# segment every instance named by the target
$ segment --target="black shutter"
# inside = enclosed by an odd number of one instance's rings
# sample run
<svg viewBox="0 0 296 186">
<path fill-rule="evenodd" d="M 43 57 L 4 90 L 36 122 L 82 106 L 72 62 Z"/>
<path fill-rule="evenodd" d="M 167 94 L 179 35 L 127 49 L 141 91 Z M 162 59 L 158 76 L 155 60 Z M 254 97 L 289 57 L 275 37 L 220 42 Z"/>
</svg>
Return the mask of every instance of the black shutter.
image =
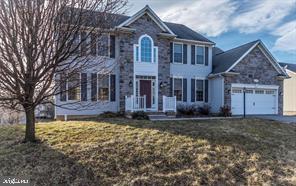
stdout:
<svg viewBox="0 0 296 186">
<path fill-rule="evenodd" d="M 65 76 L 66 75 L 60 74 L 60 101 L 66 101 L 67 95 L 66 97 L 67 93 L 66 90 L 67 86 L 67 82 Z"/>
<path fill-rule="evenodd" d="M 81 56 L 85 56 L 87 51 L 87 36 L 86 38 L 87 34 L 85 32 L 81 32 L 81 45 L 80 43 L 81 51 Z"/>
<path fill-rule="evenodd" d="M 170 43 L 170 62 L 173 63 L 173 43 Z"/>
<path fill-rule="evenodd" d="M 183 44 L 183 64 L 187 64 L 187 44 Z"/>
<path fill-rule="evenodd" d="M 114 35 L 110 35 L 110 49 L 109 47 L 110 51 L 110 58 L 115 58 L 115 36 Z"/>
<path fill-rule="evenodd" d="M 91 47 L 90 45 L 91 49 L 91 55 L 95 56 L 97 52 L 96 53 L 97 49 L 97 45 L 96 47 L 97 41 L 97 39 L 95 38 L 97 38 L 95 33 L 92 33 L 91 36 Z"/>
<path fill-rule="evenodd" d="M 209 52 L 209 48 L 207 47 L 205 47 L 205 65 L 208 66 Z"/>
<path fill-rule="evenodd" d="M 96 73 L 92 73 L 91 76 L 91 101 L 97 101 L 97 75 Z"/>
<path fill-rule="evenodd" d="M 116 99 L 116 79 L 115 75 L 110 75 L 110 100 L 114 102 Z"/>
<path fill-rule="evenodd" d="M 208 82 L 209 84 L 208 80 L 205 80 L 205 102 L 208 103 L 208 95 L 209 97 L 208 91 L 209 93 L 208 88 Z"/>
<path fill-rule="evenodd" d="M 170 78 L 170 95 L 171 97 L 174 96 L 173 93 L 173 78 Z"/>
<path fill-rule="evenodd" d="M 187 79 L 185 78 L 183 78 L 183 102 L 187 102 Z"/>
<path fill-rule="evenodd" d="M 81 73 L 81 101 L 87 101 L 87 73 Z"/>
<path fill-rule="evenodd" d="M 191 102 L 195 102 L 195 79 L 191 79 Z"/>
<path fill-rule="evenodd" d="M 195 65 L 195 45 L 191 45 L 191 64 Z"/>
</svg>

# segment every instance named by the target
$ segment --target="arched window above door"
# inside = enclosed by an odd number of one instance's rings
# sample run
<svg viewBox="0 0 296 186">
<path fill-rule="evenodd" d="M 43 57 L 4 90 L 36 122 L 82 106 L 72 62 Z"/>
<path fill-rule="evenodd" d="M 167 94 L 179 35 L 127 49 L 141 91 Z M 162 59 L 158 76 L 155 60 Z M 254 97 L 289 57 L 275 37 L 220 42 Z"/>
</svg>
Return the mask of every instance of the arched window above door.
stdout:
<svg viewBox="0 0 296 186">
<path fill-rule="evenodd" d="M 140 37 L 138 41 L 138 44 L 135 45 L 134 50 L 135 57 L 135 61 L 140 62 L 144 62 L 153 63 L 157 62 L 158 54 L 157 47 L 154 47 L 154 43 L 152 38 L 149 35 L 145 34 Z"/>
</svg>

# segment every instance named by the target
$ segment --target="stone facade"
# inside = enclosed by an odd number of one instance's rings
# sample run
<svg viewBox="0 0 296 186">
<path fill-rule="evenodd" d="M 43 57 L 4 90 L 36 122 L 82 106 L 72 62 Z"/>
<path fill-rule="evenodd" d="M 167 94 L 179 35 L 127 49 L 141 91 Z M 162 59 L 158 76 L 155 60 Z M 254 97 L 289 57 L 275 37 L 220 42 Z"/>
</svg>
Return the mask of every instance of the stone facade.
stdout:
<svg viewBox="0 0 296 186">
<path fill-rule="evenodd" d="M 277 78 L 279 74 L 273 66 L 268 60 L 259 48 L 258 46 L 252 50 L 245 58 L 232 69 L 233 72 L 239 73 L 239 75 L 228 76 L 224 77 L 224 101 L 225 105 L 231 106 L 231 84 L 233 83 L 250 84 L 254 84 L 254 79 L 259 79 L 259 84 L 270 85 L 279 85 L 278 106 L 278 110 L 279 114 L 283 114 L 283 80 L 280 80 Z"/>
<path fill-rule="evenodd" d="M 153 39 L 154 45 L 158 47 L 158 63 L 159 73 L 158 77 L 160 82 L 167 82 L 169 85 L 170 71 L 170 40 L 162 38 L 157 35 L 163 31 L 159 27 L 149 16 L 145 14 L 130 25 L 130 28 L 135 29 L 135 32 L 131 33 L 121 33 L 117 36 L 118 38 L 119 50 L 120 72 L 120 110 L 124 112 L 125 106 L 125 96 L 133 95 L 133 87 L 129 86 L 130 82 L 134 83 L 133 82 L 133 76 L 134 72 L 133 67 L 133 45 L 138 44 L 138 40 L 142 35 L 147 34 Z M 162 109 L 162 96 L 165 95 L 169 96 L 170 87 L 168 86 L 159 89 L 158 97 L 159 109 Z"/>
</svg>

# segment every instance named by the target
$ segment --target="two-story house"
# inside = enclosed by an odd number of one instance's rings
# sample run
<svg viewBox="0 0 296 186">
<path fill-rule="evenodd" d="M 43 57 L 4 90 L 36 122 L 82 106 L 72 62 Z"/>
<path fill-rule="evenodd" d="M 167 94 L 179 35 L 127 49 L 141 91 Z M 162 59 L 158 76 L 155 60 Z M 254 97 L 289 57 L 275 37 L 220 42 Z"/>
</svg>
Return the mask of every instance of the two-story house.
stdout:
<svg viewBox="0 0 296 186">
<path fill-rule="evenodd" d="M 108 75 L 101 77 L 96 67 L 80 74 L 80 82 L 91 82 L 83 85 L 76 91 L 71 91 L 56 96 L 55 100 L 57 104 L 78 102 L 84 109 L 71 109 L 72 105 L 55 108 L 56 117 L 96 115 L 106 111 L 134 111 L 138 110 L 151 111 L 174 111 L 177 103 L 197 104 L 201 105 L 206 104 L 210 105 L 213 112 L 219 112 L 220 107 L 226 105 L 230 106 L 234 114 L 282 114 L 283 90 L 283 79 L 287 78 L 287 75 L 260 40 L 249 43 L 227 51 L 223 51 L 215 47 L 215 43 L 189 28 L 181 24 L 164 22 L 147 6 L 130 17 L 118 14 L 114 26 L 104 40 L 108 49 L 104 54 L 94 51 L 94 54 L 106 56 L 107 63 L 114 64 Z M 70 86 L 65 82 L 64 88 Z"/>
</svg>

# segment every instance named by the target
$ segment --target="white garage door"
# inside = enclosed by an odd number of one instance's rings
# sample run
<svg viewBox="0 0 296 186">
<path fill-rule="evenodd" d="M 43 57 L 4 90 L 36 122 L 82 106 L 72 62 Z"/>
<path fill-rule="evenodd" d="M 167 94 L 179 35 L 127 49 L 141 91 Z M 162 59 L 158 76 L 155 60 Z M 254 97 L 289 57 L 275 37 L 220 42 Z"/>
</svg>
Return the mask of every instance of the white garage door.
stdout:
<svg viewBox="0 0 296 186">
<path fill-rule="evenodd" d="M 246 89 L 246 114 L 252 115 L 263 114 L 277 114 L 277 108 L 276 110 L 277 102 L 277 90 L 275 89 L 263 89 L 258 88 L 254 89 Z M 231 101 L 231 105 L 232 113 L 235 115 L 242 115 L 244 112 L 244 103 L 243 88 L 232 88 Z"/>
</svg>

